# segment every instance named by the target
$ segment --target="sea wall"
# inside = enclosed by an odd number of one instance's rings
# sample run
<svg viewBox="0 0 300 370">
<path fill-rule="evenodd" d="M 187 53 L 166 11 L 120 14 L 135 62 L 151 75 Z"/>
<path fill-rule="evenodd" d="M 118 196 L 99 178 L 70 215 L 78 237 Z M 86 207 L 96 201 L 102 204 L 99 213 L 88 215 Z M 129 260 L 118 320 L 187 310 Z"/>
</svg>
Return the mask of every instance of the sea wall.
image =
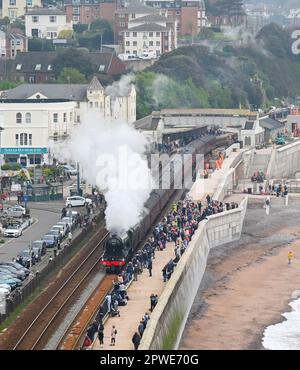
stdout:
<svg viewBox="0 0 300 370">
<path fill-rule="evenodd" d="M 201 222 L 186 251 L 181 258 L 165 288 L 151 316 L 151 318 L 143 335 L 139 349 L 144 350 L 148 349 L 152 350 L 175 349 L 177 348 L 189 313 L 200 284 L 207 264 L 207 259 L 210 249 L 240 238 L 248 200 L 246 197 L 241 203 L 239 208 L 211 216 L 209 220 Z"/>
</svg>

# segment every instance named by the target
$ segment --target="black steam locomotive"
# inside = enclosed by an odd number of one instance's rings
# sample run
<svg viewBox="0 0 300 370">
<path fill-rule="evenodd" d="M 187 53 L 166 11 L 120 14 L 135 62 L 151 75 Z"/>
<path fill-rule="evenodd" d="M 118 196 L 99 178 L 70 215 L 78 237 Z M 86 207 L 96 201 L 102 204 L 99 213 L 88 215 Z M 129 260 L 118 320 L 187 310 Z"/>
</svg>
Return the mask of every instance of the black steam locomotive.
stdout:
<svg viewBox="0 0 300 370">
<path fill-rule="evenodd" d="M 131 259 L 139 244 L 145 237 L 154 224 L 169 200 L 177 190 L 172 186 L 168 189 L 157 189 L 152 191 L 145 205 L 145 214 L 140 223 L 133 228 L 119 236 L 113 234 L 107 238 L 104 249 L 104 253 L 100 261 L 101 265 L 106 267 L 107 272 L 113 271 L 113 272 L 117 271 Z M 237 139 L 230 134 L 218 136 L 206 136 L 191 143 L 185 148 L 185 153 L 189 153 L 193 155 L 192 165 L 194 166 L 196 159 L 196 154 L 202 154 L 207 155 L 213 150 L 219 147 L 228 147 Z"/>
</svg>

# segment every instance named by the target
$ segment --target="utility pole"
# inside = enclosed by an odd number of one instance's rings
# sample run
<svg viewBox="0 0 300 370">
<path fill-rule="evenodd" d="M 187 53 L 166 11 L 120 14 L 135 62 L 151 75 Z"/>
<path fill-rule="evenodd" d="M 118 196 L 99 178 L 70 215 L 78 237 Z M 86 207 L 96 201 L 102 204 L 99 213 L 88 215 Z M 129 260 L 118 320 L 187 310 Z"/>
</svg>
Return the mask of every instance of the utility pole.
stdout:
<svg viewBox="0 0 300 370">
<path fill-rule="evenodd" d="M 79 162 L 77 162 L 77 194 L 80 195 L 80 181 L 79 166 Z"/>
</svg>

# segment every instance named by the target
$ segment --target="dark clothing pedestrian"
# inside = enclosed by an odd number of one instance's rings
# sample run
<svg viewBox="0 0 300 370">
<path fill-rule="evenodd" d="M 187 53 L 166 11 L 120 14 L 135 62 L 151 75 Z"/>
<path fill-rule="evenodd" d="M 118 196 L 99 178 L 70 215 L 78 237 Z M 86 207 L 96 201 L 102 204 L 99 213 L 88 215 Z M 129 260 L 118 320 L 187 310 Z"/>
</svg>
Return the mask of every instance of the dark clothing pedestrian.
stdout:
<svg viewBox="0 0 300 370">
<path fill-rule="evenodd" d="M 155 300 L 156 302 L 155 295 L 153 294 L 151 294 L 150 299 L 150 311 L 152 312 L 155 306 Z"/>
<path fill-rule="evenodd" d="M 132 341 L 134 345 L 134 349 L 137 350 L 140 343 L 140 335 L 136 332 L 135 332 L 132 338 Z"/>
<path fill-rule="evenodd" d="M 149 258 L 148 263 L 149 277 L 152 277 L 152 260 L 150 259 Z"/>
<path fill-rule="evenodd" d="M 98 330 L 98 337 L 100 345 L 101 348 L 104 344 L 104 333 L 101 329 L 99 332 Z"/>
<path fill-rule="evenodd" d="M 141 321 L 138 327 L 138 331 L 140 335 L 140 337 L 142 337 L 144 330 L 144 325 L 142 321 Z"/>
</svg>

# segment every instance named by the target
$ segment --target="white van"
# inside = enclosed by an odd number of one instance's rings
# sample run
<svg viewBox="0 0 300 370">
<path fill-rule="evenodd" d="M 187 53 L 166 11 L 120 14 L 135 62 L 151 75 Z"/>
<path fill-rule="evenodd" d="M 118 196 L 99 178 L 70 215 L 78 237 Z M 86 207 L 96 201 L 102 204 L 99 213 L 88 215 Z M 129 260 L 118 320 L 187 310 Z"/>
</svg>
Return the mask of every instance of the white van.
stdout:
<svg viewBox="0 0 300 370">
<path fill-rule="evenodd" d="M 138 56 L 135 54 L 129 54 L 125 53 L 127 54 L 119 54 L 118 56 L 121 60 L 126 61 L 135 60 L 139 60 Z"/>
</svg>

